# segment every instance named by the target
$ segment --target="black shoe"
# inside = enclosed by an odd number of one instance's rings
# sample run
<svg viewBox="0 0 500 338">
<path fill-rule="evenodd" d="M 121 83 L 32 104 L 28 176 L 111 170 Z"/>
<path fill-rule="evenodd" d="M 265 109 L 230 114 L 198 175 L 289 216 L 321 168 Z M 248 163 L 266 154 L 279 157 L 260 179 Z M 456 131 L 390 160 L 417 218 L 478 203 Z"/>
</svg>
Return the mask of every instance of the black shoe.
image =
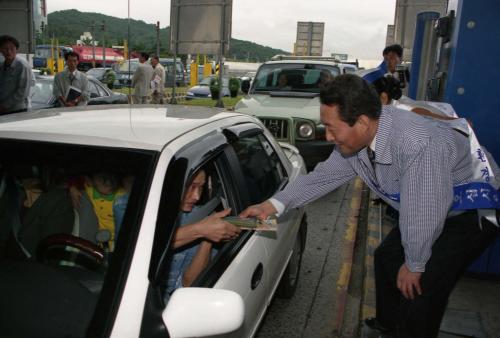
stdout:
<svg viewBox="0 0 500 338">
<path fill-rule="evenodd" d="M 376 317 L 372 317 L 370 318 L 366 318 L 364 321 L 367 326 L 371 329 L 383 334 L 392 334 L 393 330 L 385 327 L 379 323 L 379 322 Z"/>
</svg>

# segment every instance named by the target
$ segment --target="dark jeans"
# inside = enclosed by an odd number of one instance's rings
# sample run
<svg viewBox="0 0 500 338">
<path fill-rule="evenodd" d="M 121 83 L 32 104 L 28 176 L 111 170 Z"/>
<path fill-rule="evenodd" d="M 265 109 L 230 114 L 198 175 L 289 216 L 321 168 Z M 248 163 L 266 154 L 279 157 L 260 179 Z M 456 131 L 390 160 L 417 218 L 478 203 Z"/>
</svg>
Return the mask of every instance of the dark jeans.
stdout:
<svg viewBox="0 0 500 338">
<path fill-rule="evenodd" d="M 448 218 L 445 223 L 443 231 L 432 247 L 432 254 L 421 277 L 420 282 L 423 293 L 412 300 L 406 299 L 398 289 L 396 283 L 398 271 L 405 260 L 404 252 L 401 242 L 401 234 L 398 227 L 394 228 L 375 251 L 374 259 L 376 283 L 376 302 L 377 318 L 381 325 L 393 330 L 395 337 L 428 338 L 437 337 L 441 321 L 447 304 L 448 298 L 454 286 L 469 264 L 476 258 L 493 242 L 499 231 L 494 225 L 483 219 L 483 230 L 479 229 L 477 211 L 469 211 L 458 216 Z"/>
</svg>

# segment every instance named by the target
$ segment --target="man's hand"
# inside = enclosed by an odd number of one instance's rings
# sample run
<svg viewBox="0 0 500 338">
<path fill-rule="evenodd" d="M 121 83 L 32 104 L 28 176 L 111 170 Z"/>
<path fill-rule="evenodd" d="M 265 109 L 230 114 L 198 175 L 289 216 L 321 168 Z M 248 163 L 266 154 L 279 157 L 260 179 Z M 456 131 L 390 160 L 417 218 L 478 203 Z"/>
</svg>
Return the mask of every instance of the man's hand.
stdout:
<svg viewBox="0 0 500 338">
<path fill-rule="evenodd" d="M 421 272 L 411 272 L 406 265 L 403 263 L 399 270 L 397 278 L 397 286 L 398 288 L 406 299 L 415 299 L 414 288 L 419 296 L 423 293 L 420 284 Z"/>
<path fill-rule="evenodd" d="M 250 206 L 238 215 L 242 218 L 255 217 L 256 217 L 262 220 L 264 220 L 268 218 L 268 216 L 273 215 L 277 213 L 277 211 L 272 204 L 272 203 L 267 200 L 259 204 Z"/>
<path fill-rule="evenodd" d="M 201 234 L 202 232 L 203 237 L 213 242 L 227 241 L 236 238 L 241 231 L 241 229 L 235 226 L 230 223 L 226 222 L 220 219 L 230 214 L 231 209 L 225 209 L 225 210 L 215 213 L 207 217 L 199 222 L 199 227 Z"/>
</svg>

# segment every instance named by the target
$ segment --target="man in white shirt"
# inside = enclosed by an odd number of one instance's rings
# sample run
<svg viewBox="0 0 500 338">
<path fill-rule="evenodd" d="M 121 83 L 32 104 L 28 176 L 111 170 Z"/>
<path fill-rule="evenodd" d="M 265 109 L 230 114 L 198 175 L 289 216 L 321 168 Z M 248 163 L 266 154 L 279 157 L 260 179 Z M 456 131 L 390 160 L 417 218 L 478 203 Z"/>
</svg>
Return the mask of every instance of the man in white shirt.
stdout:
<svg viewBox="0 0 500 338">
<path fill-rule="evenodd" d="M 153 73 L 153 77 L 151 81 L 151 85 L 153 93 L 152 94 L 152 103 L 157 104 L 164 104 L 164 98 L 165 76 L 165 70 L 159 61 L 159 59 L 156 55 L 151 58 L 151 63 L 154 69 Z"/>
<path fill-rule="evenodd" d="M 3 55 L 5 60 L 0 63 L 0 115 L 26 111 L 30 108 L 30 91 L 34 84 L 34 76 L 32 72 L 31 67 L 25 59 L 17 55 L 19 44 L 18 40 L 11 36 L 3 34 L 0 38 L 0 50 Z"/>
<path fill-rule="evenodd" d="M 134 103 L 139 104 L 147 104 L 148 96 L 150 95 L 151 81 L 153 77 L 153 69 L 151 65 L 146 62 L 149 58 L 149 54 L 143 52 L 139 58 L 140 63 L 137 68 L 133 76 L 132 81 L 132 85 L 134 88 Z"/>
<path fill-rule="evenodd" d="M 72 107 L 77 105 L 81 106 L 86 105 L 89 99 L 88 88 L 88 80 L 85 74 L 77 70 L 77 66 L 79 61 L 79 55 L 74 52 L 70 52 L 65 55 L 66 65 L 66 69 L 60 73 L 56 74 L 54 79 L 53 94 L 58 100 L 61 106 Z"/>
</svg>

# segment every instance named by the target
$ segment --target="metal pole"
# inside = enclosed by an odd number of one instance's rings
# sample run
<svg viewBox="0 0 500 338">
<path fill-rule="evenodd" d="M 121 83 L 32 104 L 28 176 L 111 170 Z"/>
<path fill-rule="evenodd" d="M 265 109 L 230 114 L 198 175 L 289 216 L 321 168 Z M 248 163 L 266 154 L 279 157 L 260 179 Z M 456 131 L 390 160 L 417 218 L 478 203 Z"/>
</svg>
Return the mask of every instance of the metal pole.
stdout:
<svg viewBox="0 0 500 338">
<path fill-rule="evenodd" d="M 159 58 L 160 54 L 160 23 L 161 22 L 157 21 L 156 29 L 157 33 L 157 43 L 156 54 Z"/>
<path fill-rule="evenodd" d="M 179 20 L 177 20 L 176 23 L 176 33 L 174 37 L 174 48 L 173 69 L 173 79 L 172 96 L 170 102 L 172 104 L 177 104 L 177 100 L 175 96 L 176 78 L 176 63 L 178 47 L 179 29 Z M 180 16 L 180 6 L 178 2 L 176 2 L 177 6 L 176 10 L 177 12 L 177 18 L 181 17 Z"/>
<path fill-rule="evenodd" d="M 95 68 L 95 40 L 94 35 L 95 23 L 96 22 L 92 21 L 91 29 L 92 41 L 92 51 L 93 57 L 92 64 L 92 68 Z"/>
<path fill-rule="evenodd" d="M 220 44 L 219 67 L 219 96 L 217 102 L 215 106 L 219 108 L 224 108 L 224 105 L 222 100 L 223 94 L 222 95 L 223 87 L 223 72 L 224 66 L 223 59 L 224 55 L 225 39 L 225 18 L 226 6 L 226 2 L 224 1 L 221 5 L 221 39 Z"/>
<path fill-rule="evenodd" d="M 102 32 L 102 61 L 102 66 L 105 67 L 106 67 L 105 47 L 105 24 L 104 19 L 101 26 Z"/>
</svg>

